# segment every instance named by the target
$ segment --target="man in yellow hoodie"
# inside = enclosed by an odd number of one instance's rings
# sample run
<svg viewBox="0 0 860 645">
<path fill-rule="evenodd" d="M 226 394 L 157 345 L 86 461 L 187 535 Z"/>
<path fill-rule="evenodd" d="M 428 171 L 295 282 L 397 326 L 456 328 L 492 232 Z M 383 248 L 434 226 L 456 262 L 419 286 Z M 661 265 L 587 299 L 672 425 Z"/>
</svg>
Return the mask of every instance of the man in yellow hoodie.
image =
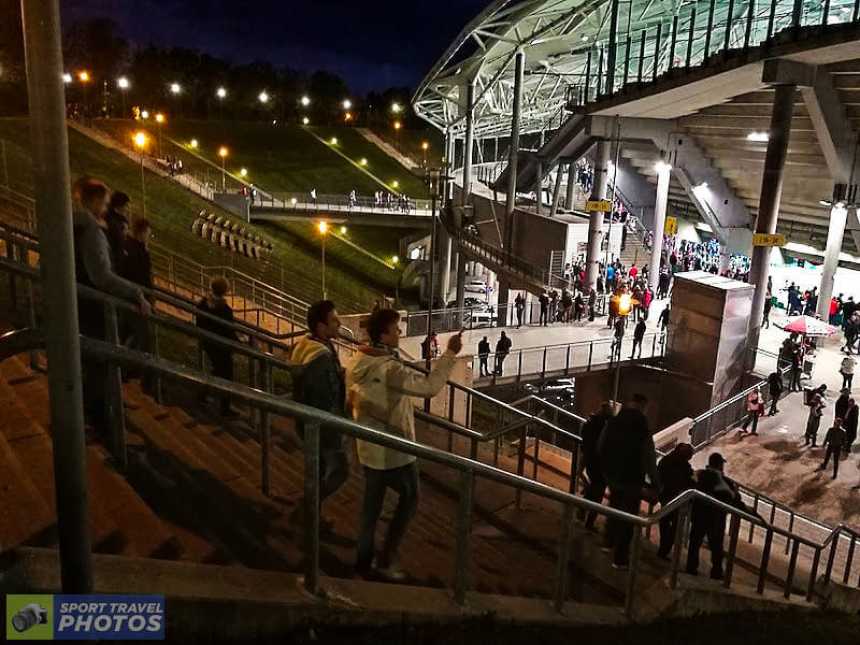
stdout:
<svg viewBox="0 0 860 645">
<path fill-rule="evenodd" d="M 446 351 L 436 362 L 430 374 L 424 374 L 402 363 L 397 352 L 400 335 L 400 316 L 395 310 L 383 309 L 372 313 L 367 326 L 371 344 L 359 349 L 347 370 L 347 395 L 354 419 L 361 424 L 414 441 L 415 437 L 413 397 L 429 398 L 435 396 L 445 386 L 462 346 L 462 334 L 456 334 L 449 339 Z M 384 545 L 376 561 L 376 573 L 387 580 L 402 580 L 406 576 L 396 563 L 397 551 L 418 503 L 418 472 L 416 457 L 372 443 L 358 440 L 357 445 L 358 458 L 364 469 L 365 481 L 365 495 L 361 513 L 356 566 L 356 574 L 363 576 L 371 574 L 375 552 L 374 539 L 376 525 L 382 509 L 386 491 L 390 488 L 398 494 L 398 503 L 388 529 Z"/>
</svg>

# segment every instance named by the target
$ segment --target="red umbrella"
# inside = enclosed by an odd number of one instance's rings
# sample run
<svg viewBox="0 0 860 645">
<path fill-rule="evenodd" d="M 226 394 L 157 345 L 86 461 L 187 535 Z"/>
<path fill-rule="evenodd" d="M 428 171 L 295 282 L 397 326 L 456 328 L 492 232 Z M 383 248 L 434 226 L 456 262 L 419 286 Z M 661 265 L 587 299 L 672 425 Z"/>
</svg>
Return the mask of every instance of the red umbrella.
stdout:
<svg viewBox="0 0 860 645">
<path fill-rule="evenodd" d="M 837 333 L 839 329 L 819 319 L 809 316 L 797 316 L 793 320 L 783 327 L 784 331 L 794 333 L 802 334 L 808 336 L 829 336 Z"/>
</svg>

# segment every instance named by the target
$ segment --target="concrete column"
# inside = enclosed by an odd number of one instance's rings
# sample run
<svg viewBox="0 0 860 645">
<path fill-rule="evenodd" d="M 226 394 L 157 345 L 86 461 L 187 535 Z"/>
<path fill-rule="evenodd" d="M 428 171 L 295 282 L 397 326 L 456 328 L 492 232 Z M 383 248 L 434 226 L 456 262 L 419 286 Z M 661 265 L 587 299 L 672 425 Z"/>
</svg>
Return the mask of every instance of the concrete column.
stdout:
<svg viewBox="0 0 860 645">
<path fill-rule="evenodd" d="M 671 177 L 671 166 L 664 162 L 658 162 L 657 168 L 658 174 L 658 181 L 654 217 L 654 238 L 649 268 L 649 284 L 656 284 L 660 273 L 663 244 L 669 189 Z"/>
<path fill-rule="evenodd" d="M 603 232 L 604 212 L 590 212 L 589 225 L 588 244 L 586 258 L 586 288 L 590 289 L 596 285 L 599 271 L 600 251 Z M 603 200 L 607 198 L 608 192 L 608 167 L 611 151 L 611 143 L 607 141 L 600 141 L 597 145 L 597 149 L 595 158 L 593 187 L 591 197 L 591 201 Z"/>
<path fill-rule="evenodd" d="M 524 74 L 525 54 L 521 49 L 515 56 L 515 69 L 513 97 L 511 135 L 509 151 L 508 174 L 508 182 L 506 198 L 504 246 L 507 250 L 512 247 L 514 236 L 514 214 L 516 202 L 518 166 L 518 155 L 520 135 L 522 92 Z"/>
<path fill-rule="evenodd" d="M 535 210 L 536 214 L 540 215 L 542 211 L 542 196 L 543 187 L 542 189 L 544 167 L 542 161 L 538 160 L 537 165 L 537 174 L 535 187 L 536 199 L 536 203 Z"/>
<path fill-rule="evenodd" d="M 834 281 L 842 246 L 847 221 L 848 209 L 842 202 L 835 202 L 831 208 L 828 234 L 824 261 L 822 269 L 822 276 L 819 291 L 819 298 L 817 308 L 817 312 L 822 319 L 826 321 L 829 319 L 829 307 L 833 292 Z"/>
<path fill-rule="evenodd" d="M 469 203 L 471 194 L 471 181 L 473 160 L 474 128 L 474 82 L 470 81 L 467 85 L 466 128 L 465 134 L 463 188 L 461 204 L 464 208 Z M 457 308 L 462 310 L 464 306 L 465 290 L 465 269 L 466 259 L 461 251 L 457 253 Z M 456 223 L 459 230 L 463 230 L 462 212 Z"/>
<path fill-rule="evenodd" d="M 776 85 L 769 134 L 769 140 L 766 154 L 755 233 L 772 234 L 776 232 L 787 151 L 794 105 L 795 85 Z M 749 281 L 755 288 L 748 333 L 748 367 L 751 368 L 754 364 L 762 321 L 768 280 L 771 247 L 754 247 L 753 251 Z"/>
<path fill-rule="evenodd" d="M 567 181 L 566 194 L 565 207 L 568 211 L 573 210 L 574 206 L 575 196 L 576 165 L 573 161 L 568 164 L 567 175 Z"/>
<path fill-rule="evenodd" d="M 555 182 L 551 205 L 550 217 L 554 217 L 557 213 L 559 205 L 561 193 L 561 184 L 564 171 L 563 164 L 558 163 Z"/>
</svg>

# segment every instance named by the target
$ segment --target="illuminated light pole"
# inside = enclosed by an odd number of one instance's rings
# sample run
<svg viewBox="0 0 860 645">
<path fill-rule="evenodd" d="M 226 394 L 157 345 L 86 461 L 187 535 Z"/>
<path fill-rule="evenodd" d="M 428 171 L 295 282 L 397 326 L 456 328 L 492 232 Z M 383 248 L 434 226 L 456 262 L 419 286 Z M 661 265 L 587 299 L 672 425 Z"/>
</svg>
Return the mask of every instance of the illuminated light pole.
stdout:
<svg viewBox="0 0 860 645">
<path fill-rule="evenodd" d="M 218 100 L 219 110 L 219 120 L 223 120 L 223 104 L 224 100 L 227 96 L 227 91 L 225 87 L 221 86 L 216 89 L 216 96 Z"/>
<path fill-rule="evenodd" d="M 393 114 L 398 114 L 402 112 L 402 107 L 398 102 L 394 102 L 391 106 L 391 110 Z"/>
<path fill-rule="evenodd" d="M 163 126 L 166 122 L 166 117 L 160 112 L 155 115 L 155 119 L 157 124 L 158 130 L 158 157 L 161 158 L 162 154 L 162 134 Z"/>
<path fill-rule="evenodd" d="M 171 94 L 175 95 L 179 95 L 182 91 L 182 88 L 180 84 L 176 82 L 172 82 L 169 87 Z"/>
<path fill-rule="evenodd" d="M 191 139 L 190 143 L 190 147 L 193 149 L 197 149 L 199 145 L 198 140 L 196 139 Z"/>
<path fill-rule="evenodd" d="M 322 273 L 322 296 L 323 300 L 327 299 L 326 282 L 326 268 L 325 259 L 326 237 L 328 230 L 328 224 L 325 220 L 318 223 L 318 229 L 321 235 L 321 251 Z"/>
<path fill-rule="evenodd" d="M 305 95 L 301 97 L 300 102 L 303 107 L 307 107 L 311 104 L 311 99 L 306 95 Z"/>
<path fill-rule="evenodd" d="M 351 110 L 352 106 L 353 105 L 351 100 L 349 99 L 345 99 L 342 103 L 343 108 L 346 112 L 347 111 Z"/>
<path fill-rule="evenodd" d="M 89 116 L 88 92 L 88 85 L 91 79 L 91 77 L 88 71 L 84 70 L 78 73 L 78 79 L 81 83 L 83 87 L 84 109 L 84 116 L 87 117 Z"/>
<path fill-rule="evenodd" d="M 117 86 L 120 91 L 122 98 L 122 114 L 125 115 L 126 113 L 126 94 L 130 86 L 130 82 L 128 78 L 124 76 L 117 79 Z"/>
<path fill-rule="evenodd" d="M 247 176 L 248 172 L 246 168 L 241 168 L 239 172 L 240 176 L 244 178 Z"/>
<path fill-rule="evenodd" d="M 258 100 L 263 104 L 267 104 L 270 98 L 270 97 L 266 91 L 261 91 L 259 95 L 258 96 Z"/>
<path fill-rule="evenodd" d="M 310 121 L 308 117 L 306 115 L 304 118 L 303 116 L 302 122 L 304 126 L 308 126 L 310 123 Z"/>
<path fill-rule="evenodd" d="M 64 84 L 68 85 L 68 84 L 72 83 L 73 79 L 72 75 L 69 73 L 64 73 L 62 77 L 63 79 Z"/>
<path fill-rule="evenodd" d="M 146 147 L 148 140 L 146 133 L 142 131 L 138 131 L 132 138 L 135 146 L 139 151 L 140 155 L 141 186 L 142 196 L 142 206 L 143 218 L 146 219 L 146 194 L 145 183 L 144 156 Z"/>
<path fill-rule="evenodd" d="M 423 141 L 421 145 L 422 150 L 423 154 L 423 160 L 424 166 L 426 169 L 427 165 L 427 155 L 430 145 L 429 147 L 429 142 L 425 141 Z"/>
<path fill-rule="evenodd" d="M 218 155 L 221 159 L 222 171 L 222 192 L 226 192 L 226 170 L 225 165 L 227 156 L 229 155 L 229 149 L 225 146 L 221 146 L 218 151 Z"/>
<path fill-rule="evenodd" d="M 400 131 L 402 127 L 402 124 L 400 120 L 396 120 L 393 124 L 396 136 L 396 146 L 398 151 L 400 151 Z"/>
</svg>

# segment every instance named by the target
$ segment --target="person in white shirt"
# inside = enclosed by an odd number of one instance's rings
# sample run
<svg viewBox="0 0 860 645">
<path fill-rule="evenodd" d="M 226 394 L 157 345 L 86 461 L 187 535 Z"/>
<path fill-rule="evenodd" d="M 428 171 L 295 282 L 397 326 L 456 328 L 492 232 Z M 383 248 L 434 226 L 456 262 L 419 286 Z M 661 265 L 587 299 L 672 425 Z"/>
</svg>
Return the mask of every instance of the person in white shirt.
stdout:
<svg viewBox="0 0 860 645">
<path fill-rule="evenodd" d="M 842 389 L 846 389 L 850 390 L 852 387 L 854 372 L 856 365 L 856 360 L 851 356 L 847 356 L 841 361 L 840 372 L 843 378 Z"/>
</svg>

